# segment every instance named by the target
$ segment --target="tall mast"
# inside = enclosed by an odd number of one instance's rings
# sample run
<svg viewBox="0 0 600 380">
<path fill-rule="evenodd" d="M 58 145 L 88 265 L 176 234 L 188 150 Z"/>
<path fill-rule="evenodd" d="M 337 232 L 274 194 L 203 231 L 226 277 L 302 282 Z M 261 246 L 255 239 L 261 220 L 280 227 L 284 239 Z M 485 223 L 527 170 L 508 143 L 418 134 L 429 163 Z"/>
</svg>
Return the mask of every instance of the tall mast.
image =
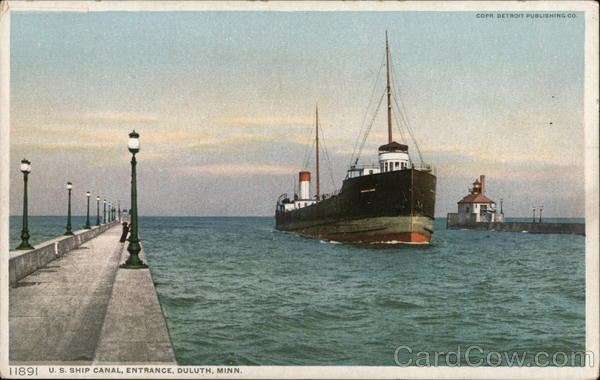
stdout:
<svg viewBox="0 0 600 380">
<path fill-rule="evenodd" d="M 391 113 L 392 109 L 391 100 L 390 72 L 389 48 L 388 44 L 388 40 L 387 29 L 385 33 L 386 37 L 386 57 L 387 79 L 387 109 L 388 131 L 388 143 L 392 143 L 392 118 Z"/>
<path fill-rule="evenodd" d="M 319 129 L 318 108 L 318 103 L 316 106 L 316 199 L 320 201 L 320 177 L 319 156 Z"/>
</svg>

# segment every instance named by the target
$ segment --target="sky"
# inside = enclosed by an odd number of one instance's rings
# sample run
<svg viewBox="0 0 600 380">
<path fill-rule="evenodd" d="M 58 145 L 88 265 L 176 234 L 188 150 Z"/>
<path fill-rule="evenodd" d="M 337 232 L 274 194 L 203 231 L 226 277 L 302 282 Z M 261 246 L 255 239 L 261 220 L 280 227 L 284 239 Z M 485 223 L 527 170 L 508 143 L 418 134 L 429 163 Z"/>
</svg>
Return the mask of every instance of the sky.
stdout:
<svg viewBox="0 0 600 380">
<path fill-rule="evenodd" d="M 486 174 L 487 195 L 496 202 L 503 198 L 506 217 L 530 216 L 532 206 L 543 205 L 547 217 L 584 217 L 584 141 L 583 118 L 584 20 L 580 12 L 573 18 L 527 19 L 481 19 L 473 12 L 261 12 L 201 11 L 197 12 L 14 12 L 11 23 L 11 200 L 11 215 L 21 214 L 22 176 L 17 167 L 23 157 L 33 162 L 29 183 L 29 210 L 31 215 L 64 215 L 66 208 L 66 181 L 73 182 L 73 213 L 85 214 L 85 190 L 128 207 L 130 170 L 127 135 L 134 128 L 140 135 L 141 149 L 138 158 L 138 206 L 140 215 L 167 216 L 272 216 L 278 195 L 292 192 L 299 169 L 313 170 L 314 158 L 305 169 L 303 163 L 313 143 L 315 106 L 317 102 L 328 160 L 322 160 L 322 190 L 327 193 L 340 187 L 367 115 L 371 94 L 384 57 L 386 29 L 389 35 L 396 87 L 425 161 L 433 165 L 438 179 L 436 209 L 438 218 L 456 210 L 456 204 L 479 175 Z M 375 163 L 377 147 L 387 141 L 384 111 L 374 121 L 359 163 Z M 414 143 L 408 140 L 409 149 L 415 153 Z M 378 99 L 383 87 L 375 90 Z"/>
</svg>

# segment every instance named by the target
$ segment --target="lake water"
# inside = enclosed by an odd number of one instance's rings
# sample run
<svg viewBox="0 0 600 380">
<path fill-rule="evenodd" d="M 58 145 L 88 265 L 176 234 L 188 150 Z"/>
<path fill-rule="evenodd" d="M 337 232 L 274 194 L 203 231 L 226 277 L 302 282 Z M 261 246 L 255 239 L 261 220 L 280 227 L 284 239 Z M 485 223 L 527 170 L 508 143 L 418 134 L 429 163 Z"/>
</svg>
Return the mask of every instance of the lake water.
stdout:
<svg viewBox="0 0 600 380">
<path fill-rule="evenodd" d="M 550 358 L 556 353 L 585 351 L 585 329 L 584 236 L 454 230 L 446 230 L 444 218 L 436 219 L 434 236 L 430 246 L 339 244 L 304 238 L 274 230 L 274 219 L 269 217 L 141 217 L 140 233 L 180 365 L 395 365 L 417 359 L 416 353 L 452 352 L 470 350 L 470 363 L 484 359 L 492 352 L 524 354 L 524 366 L 534 363 L 536 353 L 542 352 Z M 31 242 L 35 244 L 64 233 L 65 217 L 30 217 Z M 11 217 L 11 249 L 19 243 L 20 217 Z M 74 230 L 84 225 L 84 217 L 73 217 Z M 464 354 L 458 359 L 461 365 L 469 364 Z M 580 358 L 565 365 L 581 365 Z M 584 222 L 580 220 L 555 220 L 559 221 Z"/>
</svg>

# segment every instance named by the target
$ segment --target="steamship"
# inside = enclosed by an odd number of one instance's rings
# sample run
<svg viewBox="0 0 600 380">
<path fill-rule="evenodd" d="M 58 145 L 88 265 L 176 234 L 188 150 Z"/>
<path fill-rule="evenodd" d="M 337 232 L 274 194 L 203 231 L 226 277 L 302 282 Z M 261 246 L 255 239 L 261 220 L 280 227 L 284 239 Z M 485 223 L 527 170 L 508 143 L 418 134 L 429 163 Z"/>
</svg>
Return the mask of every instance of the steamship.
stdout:
<svg viewBox="0 0 600 380">
<path fill-rule="evenodd" d="M 290 199 L 287 194 L 282 194 L 277 200 L 275 217 L 277 230 L 293 232 L 302 236 L 341 242 L 400 243 L 429 243 L 433 232 L 436 180 L 430 165 L 413 161 L 408 152 L 408 146 L 394 141 L 392 137 L 392 95 L 390 81 L 390 52 L 386 33 L 386 47 L 385 51 L 386 71 L 386 82 L 388 142 L 378 148 L 378 165 L 358 166 L 358 158 L 350 167 L 340 189 L 329 195 L 322 195 L 320 191 L 319 146 L 319 127 L 318 108 L 315 114 L 316 137 L 316 195 L 310 196 L 311 172 L 302 170 L 299 174 L 299 192 Z"/>
</svg>

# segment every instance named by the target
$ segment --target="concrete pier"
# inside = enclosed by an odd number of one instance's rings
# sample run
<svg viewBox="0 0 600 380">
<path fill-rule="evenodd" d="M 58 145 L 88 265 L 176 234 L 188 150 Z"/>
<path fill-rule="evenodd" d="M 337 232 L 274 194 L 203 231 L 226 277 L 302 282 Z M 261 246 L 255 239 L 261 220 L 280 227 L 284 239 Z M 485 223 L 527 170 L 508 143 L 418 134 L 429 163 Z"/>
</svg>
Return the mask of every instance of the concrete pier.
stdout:
<svg viewBox="0 0 600 380">
<path fill-rule="evenodd" d="M 94 227 L 88 230 L 80 230 L 75 232 L 74 235 L 61 236 L 56 238 L 36 245 L 33 250 L 19 251 L 13 251 L 9 253 L 9 264 L 10 286 L 14 286 L 17 281 L 41 268 L 62 255 L 104 232 L 108 229 L 119 224 L 118 220 L 113 222 Z"/>
<path fill-rule="evenodd" d="M 448 214 L 447 223 L 447 229 L 464 229 L 488 231 L 507 232 L 524 232 L 538 234 L 570 234 L 585 235 L 585 223 L 544 223 L 522 222 L 467 222 L 461 219 L 459 214 Z"/>
<path fill-rule="evenodd" d="M 116 225 L 74 249 L 70 250 L 36 271 L 17 281 L 9 294 L 9 321 L 10 345 L 9 360 L 11 365 L 28 364 L 42 365 L 49 364 L 83 365 L 90 364 L 176 364 L 174 353 L 166 325 L 149 269 L 127 270 L 118 267 L 127 258 L 126 243 L 119 243 L 121 227 Z"/>
</svg>

